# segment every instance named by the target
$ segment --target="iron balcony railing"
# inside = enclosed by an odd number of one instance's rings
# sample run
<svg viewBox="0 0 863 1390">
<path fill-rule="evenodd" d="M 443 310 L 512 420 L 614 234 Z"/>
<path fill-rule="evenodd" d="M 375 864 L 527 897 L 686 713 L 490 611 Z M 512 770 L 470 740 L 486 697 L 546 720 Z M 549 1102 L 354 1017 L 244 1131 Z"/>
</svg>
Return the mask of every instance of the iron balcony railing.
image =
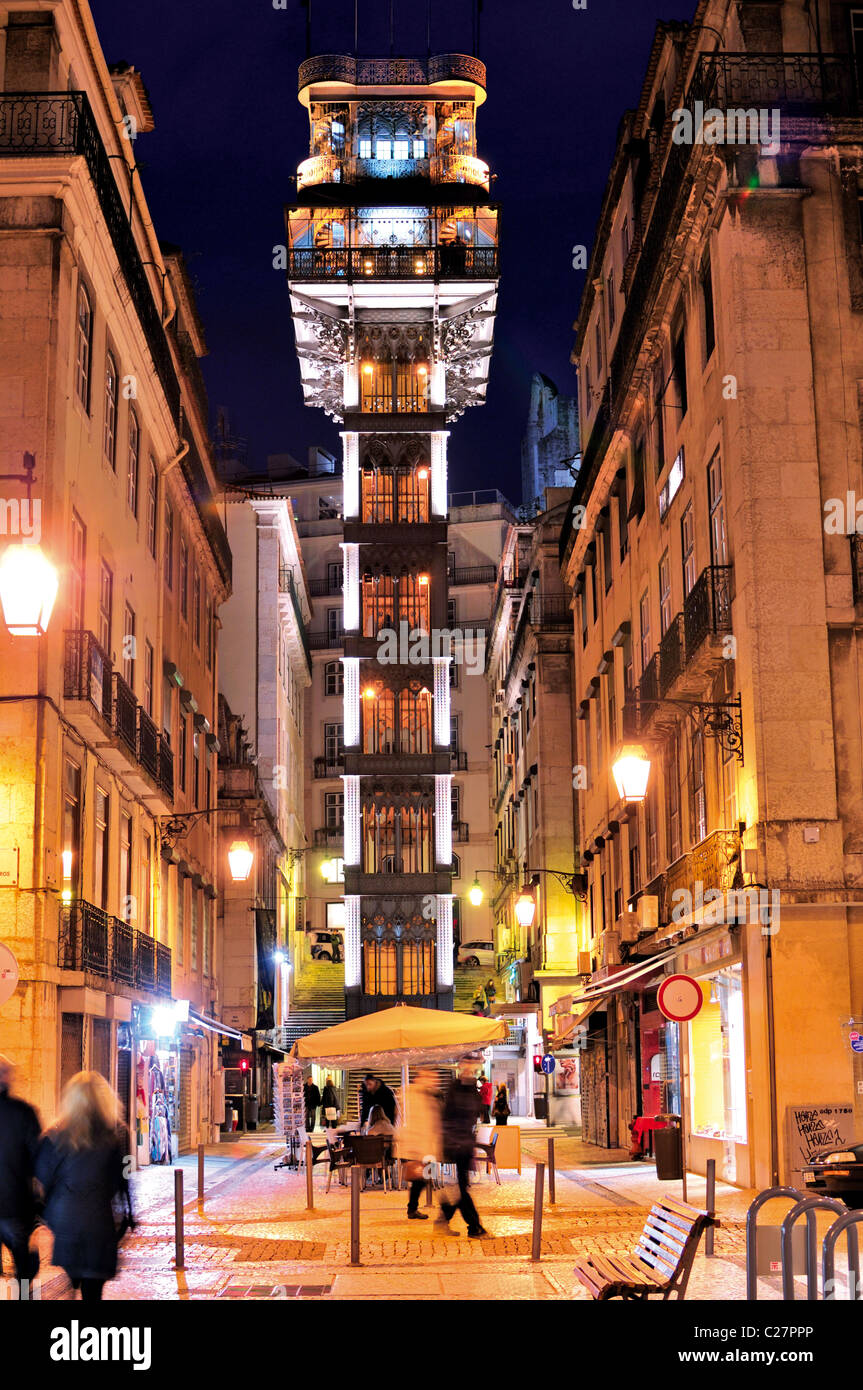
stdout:
<svg viewBox="0 0 863 1390">
<path fill-rule="evenodd" d="M 290 568 L 282 565 L 279 572 L 279 590 L 283 593 L 287 593 L 290 597 L 297 627 L 301 640 L 307 667 L 311 672 L 311 661 L 309 637 L 293 574 Z"/>
<path fill-rule="evenodd" d="M 308 632 L 309 645 L 311 650 L 328 649 L 341 649 L 344 645 L 344 633 L 341 629 L 334 632 Z"/>
<path fill-rule="evenodd" d="M 367 279 L 405 280 L 474 279 L 496 279 L 499 273 L 498 251 L 496 247 L 454 246 L 433 248 L 404 246 L 398 247 L 338 248 L 326 247 L 292 249 L 288 253 L 288 274 L 290 279 L 313 281 L 338 279 L 350 283 Z"/>
<path fill-rule="evenodd" d="M 852 61 L 845 55 L 794 52 L 780 53 L 723 52 L 701 56 L 690 91 L 690 100 L 703 100 L 705 107 L 717 107 L 723 110 L 746 108 L 779 108 L 783 116 L 818 114 L 853 116 L 860 114 L 861 105 L 859 78 Z"/>
<path fill-rule="evenodd" d="M 682 672 L 684 665 L 684 630 L 683 615 L 679 613 L 671 621 L 660 643 L 659 652 L 659 692 L 660 698 L 664 697 L 673 683 Z"/>
<path fill-rule="evenodd" d="M 452 567 L 448 572 L 448 583 L 455 586 L 464 585 L 487 584 L 495 582 L 497 572 L 494 565 L 484 566 Z"/>
<path fill-rule="evenodd" d="M 156 725 L 146 712 L 141 705 L 137 708 L 137 737 L 138 759 L 142 766 L 154 780 L 158 783 L 160 779 L 159 734 Z"/>
<path fill-rule="evenodd" d="M 119 673 L 113 672 L 113 713 L 112 728 L 134 757 L 138 757 L 137 742 L 137 703 L 133 691 Z"/>
<path fill-rule="evenodd" d="M 641 706 L 655 704 L 659 697 L 659 660 L 658 653 L 654 653 L 644 670 L 638 688 L 639 703 Z"/>
<path fill-rule="evenodd" d="M 340 594 L 344 591 L 342 578 L 326 577 L 328 578 L 316 578 L 309 581 L 308 586 L 309 596 L 316 597 Z"/>
<path fill-rule="evenodd" d="M 160 740 L 159 757 L 159 785 L 168 798 L 173 801 L 174 797 L 174 759 L 173 752 L 164 734 Z"/>
<path fill-rule="evenodd" d="M 850 536 L 853 596 L 855 603 L 863 601 L 863 534 L 853 534 Z"/>
<path fill-rule="evenodd" d="M 315 848 L 341 848 L 344 840 L 344 830 L 343 825 L 332 827 L 323 827 L 315 829 L 314 838 Z"/>
<path fill-rule="evenodd" d="M 703 570 L 685 601 L 683 614 L 686 663 L 690 662 L 701 643 L 710 634 L 729 632 L 731 628 L 731 585 L 732 565 L 711 565 Z"/>
<path fill-rule="evenodd" d="M 61 969 L 85 972 L 132 987 L 170 995 L 172 959 L 170 948 L 154 940 L 125 921 L 113 916 L 85 900 L 81 899 L 61 909 L 59 937 L 58 964 Z"/>
<path fill-rule="evenodd" d="M 112 694 L 112 664 L 92 632 L 85 630 L 67 630 L 64 635 L 64 699 L 88 701 L 110 726 L 112 720 L 113 709 Z"/>
<path fill-rule="evenodd" d="M 453 771 L 468 771 L 468 756 L 466 750 L 451 749 L 451 766 Z"/>
<path fill-rule="evenodd" d="M 314 779 L 327 779 L 340 778 L 344 772 L 344 758 L 332 762 L 324 757 L 316 757 L 314 760 Z"/>
<path fill-rule="evenodd" d="M 469 823 L 462 821 L 453 821 L 452 828 L 452 836 L 454 841 L 460 843 L 469 843 Z"/>
</svg>

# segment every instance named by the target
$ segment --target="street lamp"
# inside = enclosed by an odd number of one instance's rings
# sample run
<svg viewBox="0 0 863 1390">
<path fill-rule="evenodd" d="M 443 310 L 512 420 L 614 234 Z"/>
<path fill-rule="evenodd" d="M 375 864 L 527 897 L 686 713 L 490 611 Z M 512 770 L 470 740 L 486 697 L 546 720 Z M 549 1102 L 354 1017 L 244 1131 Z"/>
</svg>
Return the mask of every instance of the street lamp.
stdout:
<svg viewBox="0 0 863 1390">
<path fill-rule="evenodd" d="M 18 544 L 8 546 L 0 560 L 0 602 L 7 627 L 12 636 L 41 636 L 46 632 L 58 591 L 58 577 L 56 569 L 46 558 L 38 545 Z"/>
<path fill-rule="evenodd" d="M 536 900 L 529 887 L 525 886 L 515 904 L 515 914 L 518 925 L 524 928 L 530 928 L 533 923 L 536 911 Z"/>
<path fill-rule="evenodd" d="M 470 888 L 468 894 L 469 900 L 472 906 L 476 907 L 480 906 L 483 900 L 483 891 L 477 875 L 473 883 Z"/>
<path fill-rule="evenodd" d="M 236 883 L 247 882 L 250 876 L 254 860 L 254 854 L 248 842 L 244 841 L 234 841 L 228 853 L 228 858 L 232 881 Z"/>
<path fill-rule="evenodd" d="M 612 771 L 619 795 L 626 803 L 635 804 L 645 801 L 651 764 L 642 745 L 623 745 L 612 767 Z"/>
</svg>

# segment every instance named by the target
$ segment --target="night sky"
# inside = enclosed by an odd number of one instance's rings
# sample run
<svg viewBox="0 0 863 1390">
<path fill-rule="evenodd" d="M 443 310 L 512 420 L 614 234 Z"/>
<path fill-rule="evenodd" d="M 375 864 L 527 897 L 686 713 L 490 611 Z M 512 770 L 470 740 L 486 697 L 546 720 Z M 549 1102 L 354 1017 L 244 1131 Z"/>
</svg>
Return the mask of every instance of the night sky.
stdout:
<svg viewBox="0 0 863 1390">
<path fill-rule="evenodd" d="M 249 441 L 250 466 L 263 471 L 268 453 L 288 452 L 304 463 L 309 444 L 338 448 L 336 428 L 323 412 L 302 406 L 285 274 L 272 268 L 272 247 L 285 241 L 283 207 L 295 194 L 291 176 L 308 151 L 308 115 L 296 100 L 296 66 L 305 55 L 305 12 L 297 0 L 278 10 L 265 0 L 90 0 L 107 61 L 127 60 L 139 67 L 150 94 L 157 128 L 136 146 L 142 180 L 159 238 L 182 245 L 195 284 L 210 351 L 203 364 L 212 410 L 225 406 L 234 432 Z M 576 11 L 568 0 L 485 0 L 479 51 L 488 68 L 488 100 L 478 114 L 478 153 L 497 175 L 491 196 L 502 205 L 502 284 L 487 406 L 470 410 L 454 425 L 450 449 L 452 490 L 498 486 L 517 503 L 520 499 L 520 449 L 532 370 L 541 369 L 566 393 L 574 392 L 575 376 L 569 358 L 583 275 L 572 270 L 572 246 L 591 243 L 621 114 L 636 104 L 657 19 L 691 18 L 695 0 L 677 0 L 673 10 L 655 0 L 587 0 L 587 9 Z M 313 0 L 313 52 L 353 51 L 353 0 Z M 471 0 L 433 0 L 432 52 L 472 51 Z M 395 54 L 426 53 L 424 0 L 395 0 Z M 360 0 L 360 55 L 387 56 L 389 5 L 383 0 Z"/>
</svg>

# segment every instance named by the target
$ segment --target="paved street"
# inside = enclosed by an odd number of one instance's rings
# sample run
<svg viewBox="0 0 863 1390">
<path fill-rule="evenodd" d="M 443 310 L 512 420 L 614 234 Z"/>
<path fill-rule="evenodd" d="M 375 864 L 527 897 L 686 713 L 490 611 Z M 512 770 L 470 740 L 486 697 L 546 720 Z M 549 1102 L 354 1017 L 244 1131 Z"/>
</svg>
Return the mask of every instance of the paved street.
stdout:
<svg viewBox="0 0 863 1390">
<path fill-rule="evenodd" d="M 110 1299 L 174 1299 L 324 1297 L 338 1299 L 585 1299 L 572 1274 L 575 1257 L 593 1252 L 632 1251 L 651 1201 L 664 1192 L 680 1196 L 680 1183 L 658 1184 L 652 1163 L 609 1162 L 607 1153 L 566 1138 L 556 1140 L 557 1200 L 552 1209 L 546 1195 L 541 1263 L 530 1262 L 535 1157 L 545 1157 L 545 1141 L 526 1135 L 524 1173 L 501 1173 L 501 1186 L 483 1174 L 477 1178 L 473 1193 L 490 1238 L 470 1241 L 458 1215 L 448 1230 L 434 1222 L 407 1222 L 405 1194 L 368 1190 L 362 1196 L 361 1267 L 350 1267 L 349 1190 L 334 1182 L 328 1194 L 323 1167 L 315 1172 L 315 1209 L 306 1211 L 305 1175 L 272 1167 L 284 1150 L 270 1141 L 248 1140 L 207 1150 L 205 1211 L 197 1211 L 195 1156 L 184 1157 L 186 1260 L 184 1271 L 174 1270 L 173 1168 L 147 1168 L 133 1178 L 139 1227 L 123 1248 L 121 1274 L 105 1291 Z M 744 1217 L 752 1194 L 719 1184 L 716 1203 L 722 1222 L 712 1260 L 699 1253 L 690 1283 L 689 1298 L 730 1300 L 744 1298 Z M 47 1264 L 51 1239 L 42 1231 L 43 1272 L 39 1287 L 43 1298 L 67 1298 L 69 1291 L 63 1273 Z M 704 1179 L 691 1178 L 689 1200 L 697 1205 L 704 1200 Z M 760 1297 L 775 1298 L 779 1294 L 772 1281 L 763 1283 Z"/>
</svg>

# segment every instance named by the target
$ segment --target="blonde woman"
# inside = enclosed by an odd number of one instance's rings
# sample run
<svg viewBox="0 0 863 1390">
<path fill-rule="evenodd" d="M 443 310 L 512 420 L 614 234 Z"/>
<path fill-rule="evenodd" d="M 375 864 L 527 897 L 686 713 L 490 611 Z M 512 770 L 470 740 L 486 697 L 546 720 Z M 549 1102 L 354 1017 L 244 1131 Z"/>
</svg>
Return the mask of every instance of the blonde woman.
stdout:
<svg viewBox="0 0 863 1390">
<path fill-rule="evenodd" d="M 410 1181 L 407 1216 L 412 1220 L 427 1220 L 427 1215 L 419 1210 L 419 1200 L 426 1183 L 429 1165 L 440 1161 L 442 1146 L 440 1098 L 437 1093 L 438 1079 L 433 1069 L 421 1068 L 411 1084 L 407 1101 L 408 1117 L 397 1136 L 398 1153 L 403 1163 L 405 1177 Z"/>
<path fill-rule="evenodd" d="M 58 1121 L 42 1138 L 35 1173 L 45 1192 L 44 1222 L 54 1233 L 53 1262 L 63 1268 L 83 1302 L 101 1301 L 104 1284 L 116 1275 L 118 1243 L 126 1227 L 133 1225 L 127 1173 L 129 1140 L 118 1123 L 118 1100 L 105 1079 L 96 1072 L 80 1072 L 69 1081 L 63 1093 Z M 119 1230 L 115 1216 L 115 1199 L 119 1199 L 122 1215 Z"/>
</svg>

